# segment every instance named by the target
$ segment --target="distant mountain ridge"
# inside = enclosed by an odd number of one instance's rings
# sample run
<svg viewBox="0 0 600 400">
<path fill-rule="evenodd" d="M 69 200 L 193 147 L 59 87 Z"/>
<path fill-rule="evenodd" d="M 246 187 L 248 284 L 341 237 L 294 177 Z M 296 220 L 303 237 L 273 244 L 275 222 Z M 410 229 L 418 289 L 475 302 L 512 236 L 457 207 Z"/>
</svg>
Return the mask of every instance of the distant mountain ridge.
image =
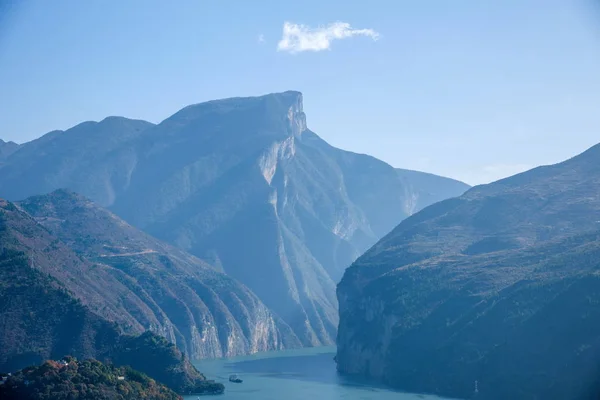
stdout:
<svg viewBox="0 0 600 400">
<path fill-rule="evenodd" d="M 52 133 L 25 145 L 0 168 L 0 196 L 18 200 L 64 187 L 84 195 L 112 211 L 131 224 L 208 262 L 244 284 L 290 328 L 303 345 L 333 344 L 338 321 L 335 285 L 348 265 L 405 217 L 434 202 L 462 194 L 469 186 L 456 181 L 411 171 L 398 170 L 372 157 L 340 150 L 331 146 L 307 128 L 301 92 L 289 91 L 257 97 L 224 99 L 188 106 L 156 125 L 123 119 L 104 120 L 98 123 L 85 123 L 64 132 Z"/>
<path fill-rule="evenodd" d="M 2 168 L 1 178 L 3 190 L 0 196 L 12 200 L 21 200 L 34 195 L 45 194 L 61 188 L 76 188 L 76 192 L 86 195 L 101 204 L 109 204 L 121 186 L 126 185 L 128 172 L 136 162 L 136 156 L 127 148 L 126 143 L 154 125 L 146 121 L 132 120 L 121 117 L 109 117 L 99 122 L 83 122 L 66 131 L 53 131 L 39 138 L 21 145 L 19 151 L 12 154 L 5 160 L 5 164 Z"/>
<path fill-rule="evenodd" d="M 474 187 L 461 196 L 434 204 L 406 219 L 348 268 L 337 289 L 340 308 L 337 361 L 339 370 L 345 373 L 366 375 L 409 391 L 437 393 L 445 396 L 468 398 L 473 395 L 474 382 L 478 382 L 478 399 L 497 399 L 565 398 L 574 399 L 596 398 L 600 392 L 600 310 L 597 306 L 600 296 L 600 144 L 560 164 L 541 167 L 486 185 Z"/>
</svg>

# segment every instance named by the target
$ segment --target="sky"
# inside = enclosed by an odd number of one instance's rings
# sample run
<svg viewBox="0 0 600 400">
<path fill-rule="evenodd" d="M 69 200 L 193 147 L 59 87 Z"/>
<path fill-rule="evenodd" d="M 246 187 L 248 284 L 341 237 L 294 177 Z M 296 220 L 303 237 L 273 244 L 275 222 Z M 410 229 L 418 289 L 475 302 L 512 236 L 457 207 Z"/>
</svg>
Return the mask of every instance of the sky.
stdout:
<svg viewBox="0 0 600 400">
<path fill-rule="evenodd" d="M 600 12 L 592 7 L 592 0 L 424 0 L 316 1 L 180 0 L 169 2 L 154 0 L 60 0 L 0 0 L 0 138 L 23 143 L 56 129 L 65 129 L 87 120 L 101 120 L 110 114 L 159 122 L 186 105 L 219 98 L 257 95 L 288 90 L 303 91 L 308 127 L 336 147 L 375 156 L 396 167 L 426 171 L 459 179 L 470 184 L 486 183 L 540 165 L 559 162 L 577 154 L 600 141 Z"/>
</svg>

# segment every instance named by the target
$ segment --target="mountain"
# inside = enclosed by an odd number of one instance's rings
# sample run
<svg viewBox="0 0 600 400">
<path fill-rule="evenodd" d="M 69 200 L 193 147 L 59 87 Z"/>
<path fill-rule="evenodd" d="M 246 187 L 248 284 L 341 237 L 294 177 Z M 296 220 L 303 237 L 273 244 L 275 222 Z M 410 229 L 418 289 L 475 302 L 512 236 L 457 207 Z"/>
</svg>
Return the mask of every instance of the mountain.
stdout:
<svg viewBox="0 0 600 400">
<path fill-rule="evenodd" d="M 194 257 L 140 232 L 109 212 L 80 196 L 60 189 L 48 195 L 32 197 L 16 205 L 5 201 L 0 209 L 3 217 L 4 234 L 0 246 L 10 252 L 16 251 L 26 254 L 33 269 L 22 266 L 3 282 L 17 283 L 32 271 L 37 271 L 68 290 L 71 296 L 103 320 L 116 323 L 124 333 L 139 334 L 148 329 L 167 338 L 193 358 L 231 356 L 300 345 L 298 340 L 287 326 L 276 318 L 249 289 Z M 26 357 L 30 352 L 37 362 L 55 346 L 71 346 L 75 339 L 70 337 L 63 343 L 54 339 L 61 336 L 52 331 L 53 322 L 45 321 L 27 325 L 22 320 L 29 321 L 28 311 L 40 316 L 47 315 L 36 309 L 37 300 L 15 300 L 14 306 L 7 310 L 6 324 L 0 334 L 5 335 L 7 342 L 0 341 L 0 353 L 7 357 Z M 22 349 L 18 337 L 31 337 L 31 346 Z M 31 348 L 42 342 L 49 344 L 47 350 Z M 51 283 L 45 281 L 37 283 L 41 291 Z M 77 353 L 92 357 L 95 352 L 82 350 Z M 37 325 L 50 327 L 38 335 Z M 82 332 L 94 336 L 94 326 Z M 12 326 L 23 326 L 22 331 L 15 330 Z"/>
<path fill-rule="evenodd" d="M 78 257 L 31 218 L 11 203 L 0 199 L 0 370 L 12 371 L 38 363 L 45 359 L 57 359 L 67 354 L 74 354 L 82 358 L 96 358 L 109 361 L 117 366 L 130 365 L 180 393 L 209 393 L 222 390 L 222 386 L 206 379 L 183 355 L 180 350 L 163 338 L 148 331 L 141 335 L 124 335 L 118 324 L 100 315 L 117 316 L 131 306 L 120 307 L 108 301 L 103 305 L 102 298 L 95 291 L 94 281 L 99 285 L 106 281 L 106 276 L 99 272 L 103 266 L 86 263 L 84 259 Z M 131 303 L 134 299 L 121 292 L 119 299 L 121 303 Z M 112 290 L 119 290 L 118 281 L 112 281 L 117 286 Z"/>
<path fill-rule="evenodd" d="M 60 188 L 76 188 L 78 193 L 83 193 L 104 205 L 111 202 L 119 188 L 126 186 L 129 175 L 136 162 L 136 154 L 126 147 L 126 143 L 154 125 L 148 122 L 117 117 L 109 117 L 99 122 L 84 122 L 66 131 L 53 131 L 37 139 L 20 146 L 19 151 L 8 156 L 1 167 L 1 191 L 0 196 L 12 200 L 21 200 L 32 195 L 45 194 Z"/>
<path fill-rule="evenodd" d="M 1 139 L 0 140 L 0 163 L 9 156 L 16 151 L 19 147 L 19 145 L 15 143 L 10 141 L 6 142 Z"/>
<path fill-rule="evenodd" d="M 460 398 L 471 398 L 477 381 L 479 399 L 571 399 L 596 398 L 600 392 L 600 302 L 600 148 L 599 144 L 576 157 L 556 165 L 542 167 L 487 185 L 472 188 L 460 197 L 439 202 L 406 219 L 348 268 L 337 289 L 340 308 L 337 361 L 340 372 L 370 376 L 408 391 L 429 392 Z"/>
<path fill-rule="evenodd" d="M 338 321 L 335 285 L 348 265 L 403 219 L 431 203 L 461 194 L 469 187 L 457 181 L 412 171 L 398 170 L 372 157 L 335 149 L 307 128 L 301 92 L 288 91 L 259 97 L 224 99 L 188 106 L 155 126 L 124 120 L 83 124 L 65 132 L 51 133 L 22 147 L 0 170 L 0 195 L 16 200 L 64 187 L 83 194 L 118 215 L 129 223 L 214 265 L 245 285 L 268 307 L 288 325 L 303 345 L 333 344 Z"/>
</svg>

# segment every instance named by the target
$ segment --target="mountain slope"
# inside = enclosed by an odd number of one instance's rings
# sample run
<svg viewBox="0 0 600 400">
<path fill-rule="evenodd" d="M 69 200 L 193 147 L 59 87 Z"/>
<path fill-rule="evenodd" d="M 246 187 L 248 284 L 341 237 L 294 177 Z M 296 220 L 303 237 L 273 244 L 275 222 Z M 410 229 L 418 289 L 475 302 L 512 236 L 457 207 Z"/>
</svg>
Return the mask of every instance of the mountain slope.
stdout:
<svg viewBox="0 0 600 400">
<path fill-rule="evenodd" d="M 36 269 L 30 267 L 28 257 L 24 253 L 3 248 L 0 254 L 0 304 L 2 304 L 0 311 L 0 367 L 5 371 L 11 371 L 41 362 L 44 358 L 61 357 L 66 354 L 77 354 L 87 358 L 106 351 L 117 339 L 119 332 L 115 327 L 90 311 L 68 293 L 64 286 Z M 1 235 L 3 242 L 6 238 L 4 231 Z"/>
<path fill-rule="evenodd" d="M 209 262 L 247 286 L 290 327 L 304 345 L 330 344 L 334 341 L 338 319 L 335 286 L 347 266 L 404 218 L 430 203 L 462 194 L 468 187 L 460 182 L 411 171 L 400 171 L 372 157 L 339 150 L 329 145 L 307 128 L 301 93 L 291 91 L 266 96 L 218 100 L 186 107 L 156 126 L 150 126 L 137 133 L 118 136 L 126 138 L 98 156 L 86 156 L 93 148 L 75 143 L 69 145 L 84 161 L 80 176 L 64 170 L 66 154 L 54 152 L 56 140 L 72 142 L 65 134 L 49 134 L 40 139 L 45 146 L 26 144 L 0 170 L 0 194 L 13 199 L 64 187 L 84 194 L 135 226 Z M 63 179 L 49 179 L 15 189 L 15 181 L 31 176 L 44 175 L 37 166 L 47 164 Z M 78 179 L 89 174 L 90 180 Z"/>
<path fill-rule="evenodd" d="M 297 340 L 286 325 L 278 321 L 260 301 L 247 288 L 194 257 L 140 232 L 112 214 L 78 195 L 62 190 L 47 195 L 34 197 L 21 202 L 11 213 L 8 220 L 14 249 L 29 253 L 36 267 L 49 274 L 65 285 L 73 294 L 92 310 L 108 320 L 117 322 L 120 328 L 129 333 L 139 333 L 149 329 L 164 336 L 194 358 L 228 356 L 296 346 Z"/>
<path fill-rule="evenodd" d="M 118 324 L 99 315 L 114 316 L 131 307 L 120 308 L 112 303 L 99 304 L 90 281 L 104 282 L 105 278 L 99 271 L 102 266 L 92 266 L 76 256 L 57 239 L 47 240 L 51 237 L 45 229 L 11 203 L 0 199 L 0 370 L 12 371 L 38 363 L 45 359 L 57 359 L 67 354 L 72 354 L 82 358 L 96 358 L 110 361 L 118 366 L 130 365 L 181 393 L 222 391 L 222 386 L 208 380 L 197 371 L 175 346 L 151 332 L 146 332 L 140 336 L 124 335 Z M 132 299 L 121 295 L 120 302 L 129 303 Z M 64 267 L 64 274 L 56 273 Z M 97 308 L 96 312 L 89 307 Z"/>
<path fill-rule="evenodd" d="M 585 398 L 598 394 L 597 378 L 600 373 L 600 332 L 598 303 L 600 288 L 600 145 L 560 164 L 539 168 L 487 185 L 473 188 L 460 197 L 435 204 L 408 218 L 362 256 L 348 269 L 337 290 L 340 307 L 337 362 L 339 371 L 371 376 L 409 391 L 432 392 L 463 398 L 471 396 L 477 380 L 480 397 L 488 399 Z"/>
</svg>

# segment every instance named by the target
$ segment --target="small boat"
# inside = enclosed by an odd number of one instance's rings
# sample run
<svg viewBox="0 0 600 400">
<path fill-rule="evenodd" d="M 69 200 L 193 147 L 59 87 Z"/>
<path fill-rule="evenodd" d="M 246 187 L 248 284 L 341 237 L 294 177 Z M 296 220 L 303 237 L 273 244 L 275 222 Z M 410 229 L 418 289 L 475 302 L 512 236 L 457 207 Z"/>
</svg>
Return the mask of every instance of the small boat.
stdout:
<svg viewBox="0 0 600 400">
<path fill-rule="evenodd" d="M 235 375 L 230 375 L 229 380 L 230 382 L 237 383 L 242 383 L 243 381 L 238 375 L 234 374 Z"/>
</svg>

